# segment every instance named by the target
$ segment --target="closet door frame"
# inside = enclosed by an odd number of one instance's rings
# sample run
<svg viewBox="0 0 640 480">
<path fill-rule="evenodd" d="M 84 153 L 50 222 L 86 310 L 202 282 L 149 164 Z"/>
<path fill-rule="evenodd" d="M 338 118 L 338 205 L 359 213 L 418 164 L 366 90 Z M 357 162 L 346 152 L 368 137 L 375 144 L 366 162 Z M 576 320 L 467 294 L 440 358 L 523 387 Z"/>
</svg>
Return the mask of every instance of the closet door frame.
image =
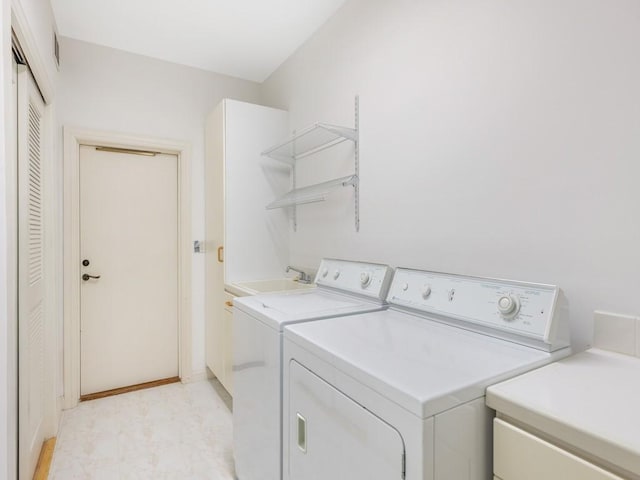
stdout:
<svg viewBox="0 0 640 480">
<path fill-rule="evenodd" d="M 61 304 L 62 290 L 58 287 L 62 281 L 61 259 L 62 248 L 60 234 L 58 197 L 61 174 L 56 167 L 59 156 L 55 155 L 54 108 L 54 84 L 46 60 L 53 55 L 53 40 L 51 53 L 42 49 L 29 25 L 26 15 L 19 2 L 5 2 L 3 6 L 2 17 L 7 19 L 3 26 L 5 32 L 3 46 L 5 52 L 11 52 L 14 47 L 20 54 L 18 64 L 26 64 L 44 101 L 42 147 L 43 185 L 44 275 L 44 319 L 46 382 L 44 386 L 45 416 L 43 430 L 46 438 L 56 436 L 61 410 L 61 371 L 62 353 L 60 349 L 62 325 Z M 10 106 L 5 104 L 4 119 L 12 124 L 13 128 L 5 130 L 5 147 L 7 254 L 7 376 L 7 413 L 8 423 L 6 432 L 6 462 L 0 462 L 0 477 L 14 478 L 18 473 L 19 458 L 18 443 L 18 329 L 18 161 L 17 155 L 18 127 L 17 112 L 14 105 Z M 11 62 L 11 55 L 6 55 L 4 59 L 7 70 Z M 6 100 L 13 100 L 10 95 Z M 5 93 L 9 91 L 5 85 Z M 0 452 L 1 458 L 5 452 Z"/>
</svg>

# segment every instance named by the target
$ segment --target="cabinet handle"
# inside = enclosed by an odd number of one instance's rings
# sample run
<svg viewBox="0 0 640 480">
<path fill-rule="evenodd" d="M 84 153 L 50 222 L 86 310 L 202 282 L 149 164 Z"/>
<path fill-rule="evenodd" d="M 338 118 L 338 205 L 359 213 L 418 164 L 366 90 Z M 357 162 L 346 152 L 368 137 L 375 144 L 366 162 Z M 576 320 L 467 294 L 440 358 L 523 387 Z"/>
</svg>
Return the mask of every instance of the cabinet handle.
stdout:
<svg viewBox="0 0 640 480">
<path fill-rule="evenodd" d="M 232 301 L 225 301 L 225 305 L 229 307 L 233 307 L 234 306 Z"/>
<path fill-rule="evenodd" d="M 219 263 L 223 263 L 224 261 L 223 254 L 224 248 L 223 246 L 219 246 L 217 249 L 217 259 Z"/>
</svg>

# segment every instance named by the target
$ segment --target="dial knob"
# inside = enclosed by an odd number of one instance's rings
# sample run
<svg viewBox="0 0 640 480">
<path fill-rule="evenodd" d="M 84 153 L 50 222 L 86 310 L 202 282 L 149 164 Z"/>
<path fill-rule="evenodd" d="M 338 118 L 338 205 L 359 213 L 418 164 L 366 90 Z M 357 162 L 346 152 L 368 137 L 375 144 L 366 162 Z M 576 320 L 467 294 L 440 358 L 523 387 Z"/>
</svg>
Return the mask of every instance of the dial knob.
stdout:
<svg viewBox="0 0 640 480">
<path fill-rule="evenodd" d="M 370 273 L 366 272 L 362 272 L 360 276 L 360 281 L 363 288 L 368 286 L 371 282 L 372 278 Z"/>
<path fill-rule="evenodd" d="M 326 267 L 322 269 L 321 274 L 323 278 L 327 276 L 329 271 Z"/>
<path fill-rule="evenodd" d="M 404 283 L 402 286 L 402 290 L 405 291 L 407 291 L 409 286 L 408 283 Z"/>
<path fill-rule="evenodd" d="M 339 278 L 340 274 L 340 270 L 336 270 L 333 275 L 334 280 L 337 280 Z"/>
<path fill-rule="evenodd" d="M 431 289 L 430 285 L 426 284 L 425 286 L 424 284 L 422 291 L 422 295 L 423 299 L 427 299 L 429 297 L 431 293 Z"/>
<path fill-rule="evenodd" d="M 520 304 L 518 296 L 513 294 L 507 294 L 509 295 L 504 295 L 499 298 L 497 303 L 499 312 L 503 317 L 507 318 L 511 318 L 515 317 L 518 313 L 520 308 Z"/>
</svg>

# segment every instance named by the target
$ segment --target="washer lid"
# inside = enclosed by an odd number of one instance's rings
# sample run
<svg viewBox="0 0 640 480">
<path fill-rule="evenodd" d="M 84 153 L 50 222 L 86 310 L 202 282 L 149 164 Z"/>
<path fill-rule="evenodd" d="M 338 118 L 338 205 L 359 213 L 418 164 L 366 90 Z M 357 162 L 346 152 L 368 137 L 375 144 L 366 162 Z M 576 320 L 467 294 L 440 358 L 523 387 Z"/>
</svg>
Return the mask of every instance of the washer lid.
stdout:
<svg viewBox="0 0 640 480">
<path fill-rule="evenodd" d="M 358 382 L 371 388 L 421 418 L 428 417 L 484 395 L 487 386 L 547 363 L 556 358 L 568 354 L 568 349 L 551 353 L 441 323 L 400 311 L 387 310 L 383 311 L 290 326 L 285 329 L 285 337 Z M 296 359 L 312 371 L 314 358 Z"/>
<path fill-rule="evenodd" d="M 311 320 L 327 318 L 381 310 L 387 306 L 383 303 L 363 297 L 339 293 L 335 291 L 317 288 L 312 290 L 294 291 L 288 293 L 266 294 L 236 298 L 233 303 L 238 309 L 258 319 L 274 329 L 282 330 L 286 324 L 301 322 Z"/>
</svg>

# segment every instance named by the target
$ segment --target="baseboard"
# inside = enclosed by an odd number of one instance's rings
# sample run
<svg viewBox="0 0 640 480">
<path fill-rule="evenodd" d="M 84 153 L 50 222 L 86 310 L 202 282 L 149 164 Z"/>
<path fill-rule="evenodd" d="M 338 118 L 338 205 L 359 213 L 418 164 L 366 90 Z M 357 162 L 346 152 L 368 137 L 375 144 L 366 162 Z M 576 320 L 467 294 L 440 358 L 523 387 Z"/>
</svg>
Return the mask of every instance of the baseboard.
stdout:
<svg viewBox="0 0 640 480">
<path fill-rule="evenodd" d="M 56 408 L 55 415 L 56 413 L 55 422 L 55 427 L 56 431 L 55 434 L 57 437 L 57 434 L 59 430 L 62 419 L 63 412 L 64 408 L 64 403 L 65 401 L 64 396 L 60 396 L 56 398 Z"/>
<path fill-rule="evenodd" d="M 181 378 L 182 383 L 184 384 L 197 382 L 207 380 L 209 377 L 206 369 L 200 371 L 194 372 L 189 377 L 185 378 Z"/>
</svg>

